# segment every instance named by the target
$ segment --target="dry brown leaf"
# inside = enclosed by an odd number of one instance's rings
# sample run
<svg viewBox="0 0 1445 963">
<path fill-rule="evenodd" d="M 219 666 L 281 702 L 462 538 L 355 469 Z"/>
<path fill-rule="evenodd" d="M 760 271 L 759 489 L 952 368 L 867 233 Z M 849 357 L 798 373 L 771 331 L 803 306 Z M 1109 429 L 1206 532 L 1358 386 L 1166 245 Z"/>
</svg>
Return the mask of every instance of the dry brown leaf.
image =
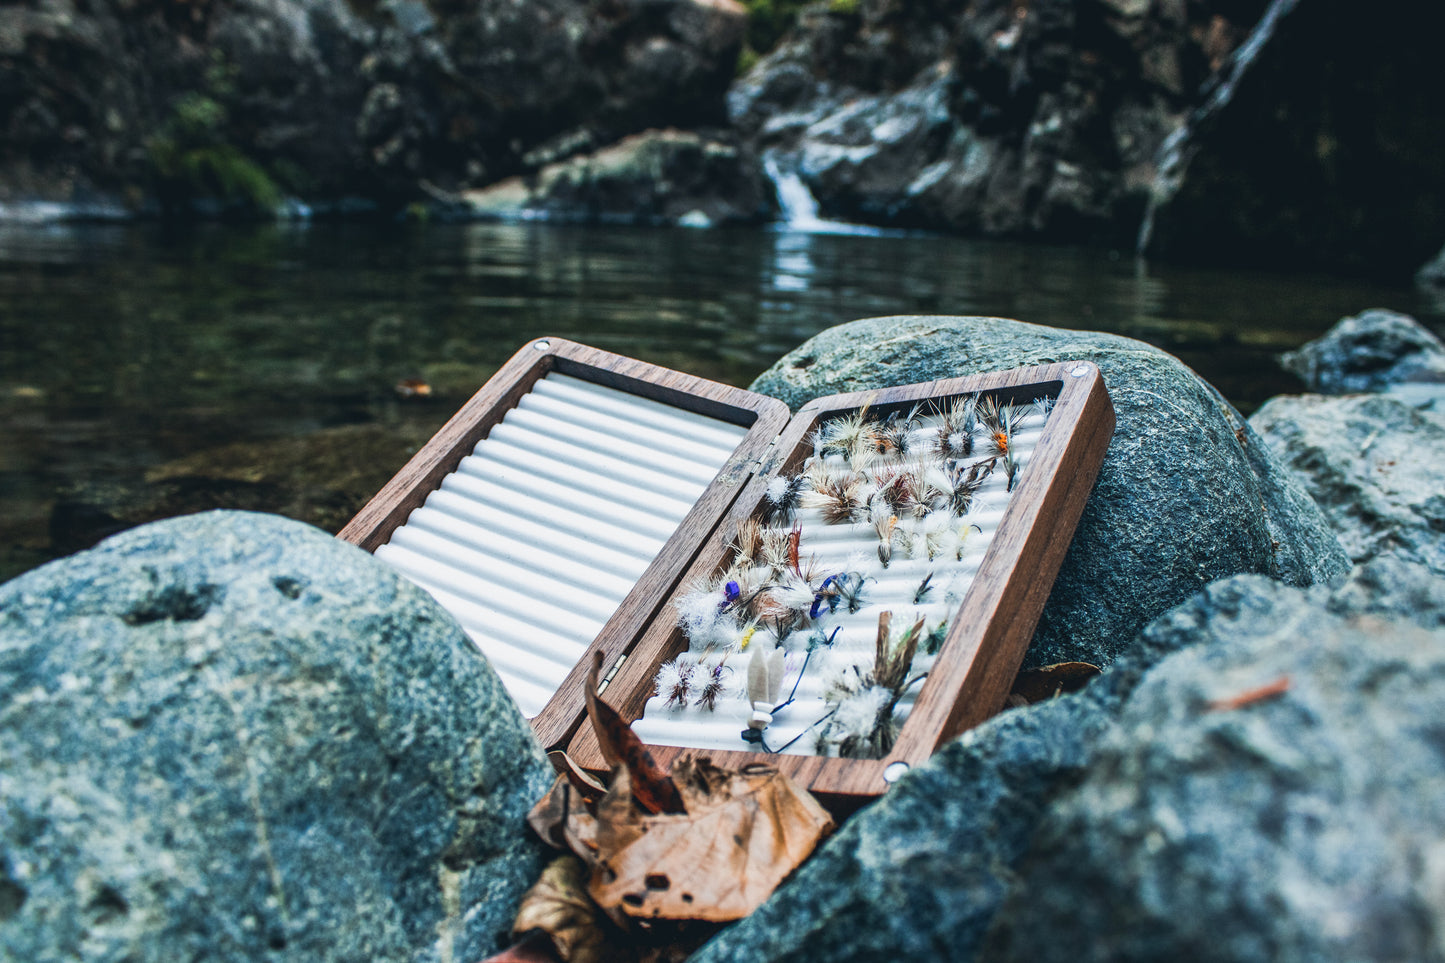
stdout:
<svg viewBox="0 0 1445 963">
<path fill-rule="evenodd" d="M 526 936 L 512 945 L 487 958 L 481 963 L 566 963 L 559 956 L 550 938 L 544 933 L 537 932 Z"/>
<path fill-rule="evenodd" d="M 607 786 L 582 768 L 564 750 L 553 750 L 548 753 L 548 760 L 559 775 L 565 776 L 575 789 L 579 791 L 588 803 L 596 802 L 607 792 Z"/>
<path fill-rule="evenodd" d="M 536 930 L 545 933 L 556 950 L 556 956 L 566 963 L 598 963 L 616 958 L 616 951 L 610 946 L 601 911 L 587 893 L 589 869 L 579 858 L 570 855 L 558 857 L 547 866 L 539 880 L 524 896 L 513 929 L 514 935 L 522 936 Z"/>
<path fill-rule="evenodd" d="M 528 814 L 527 822 L 542 839 L 555 848 L 569 850 L 591 864 L 595 864 L 597 851 L 597 819 L 589 809 L 585 800 L 565 776 L 559 776 L 545 797 L 536 804 Z"/>
<path fill-rule="evenodd" d="M 632 917 L 729 921 L 749 914 L 802 862 L 833 827 L 832 819 L 815 799 L 774 768 L 755 764 L 735 773 L 717 769 L 708 759 L 688 756 L 677 763 L 673 776 L 688 812 L 624 816 L 621 810 L 628 796 L 622 774 L 599 806 L 598 859 L 588 891 L 602 907 L 617 907 Z"/>
<path fill-rule="evenodd" d="M 1098 666 L 1084 662 L 1063 662 L 1020 672 L 1014 682 L 1010 695 L 1019 697 L 1025 705 L 1042 702 L 1061 694 L 1077 691 L 1102 671 Z"/>
<path fill-rule="evenodd" d="M 617 711 L 600 699 L 597 690 L 603 656 L 597 651 L 585 691 L 587 713 L 596 733 L 603 757 L 611 767 L 625 766 L 631 776 L 632 793 L 640 805 L 651 812 L 682 812 L 682 805 L 672 781 L 667 774 L 655 761 L 642 741 Z"/>
</svg>

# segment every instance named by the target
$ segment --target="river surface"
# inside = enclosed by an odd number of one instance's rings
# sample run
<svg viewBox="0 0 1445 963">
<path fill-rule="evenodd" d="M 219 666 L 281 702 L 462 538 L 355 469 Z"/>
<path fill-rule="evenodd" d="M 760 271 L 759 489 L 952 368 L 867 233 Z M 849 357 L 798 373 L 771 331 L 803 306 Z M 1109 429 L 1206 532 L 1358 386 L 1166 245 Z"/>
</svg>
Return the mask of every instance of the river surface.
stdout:
<svg viewBox="0 0 1445 963">
<path fill-rule="evenodd" d="M 1319 276 L 1258 275 L 1145 265 L 1115 252 L 910 235 L 829 234 L 781 230 L 689 230 L 510 224 L 305 223 L 177 229 L 154 225 L 0 228 L 0 580 L 138 521 L 217 506 L 282 512 L 335 530 L 519 345 L 541 334 L 560 336 L 743 387 L 784 353 L 827 326 L 863 317 L 923 313 L 997 315 L 1053 326 L 1098 329 L 1142 339 L 1177 354 L 1246 412 L 1297 383 L 1275 366 L 1274 355 L 1317 336 L 1342 316 L 1376 305 L 1412 313 L 1440 332 L 1445 315 L 1411 290 Z M 409 379 L 430 385 L 430 395 L 407 397 L 398 386 Z"/>
</svg>

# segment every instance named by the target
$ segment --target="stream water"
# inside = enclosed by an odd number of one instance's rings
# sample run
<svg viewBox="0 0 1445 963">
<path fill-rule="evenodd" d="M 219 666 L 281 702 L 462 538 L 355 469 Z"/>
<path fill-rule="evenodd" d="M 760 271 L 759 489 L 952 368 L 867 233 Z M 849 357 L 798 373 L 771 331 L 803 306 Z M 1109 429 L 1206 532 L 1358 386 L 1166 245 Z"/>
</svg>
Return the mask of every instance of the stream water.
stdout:
<svg viewBox="0 0 1445 963">
<path fill-rule="evenodd" d="M 1152 342 L 1180 356 L 1245 411 L 1296 384 L 1275 366 L 1274 355 L 1318 335 L 1342 316 L 1377 305 L 1413 313 L 1440 331 L 1445 315 L 1411 291 L 1325 277 L 1241 274 L 1149 266 L 1108 251 L 1008 244 L 932 236 L 761 230 L 590 228 L 535 224 L 425 224 L 317 223 L 171 229 L 152 225 L 0 228 L 0 580 L 136 521 L 220 505 L 282 512 L 335 529 L 523 342 L 542 333 L 559 336 L 743 386 L 784 353 L 827 326 L 862 317 L 908 313 L 1000 315 L 1048 325 L 1106 330 Z M 431 385 L 431 395 L 406 397 L 397 386 L 407 378 Z"/>
</svg>

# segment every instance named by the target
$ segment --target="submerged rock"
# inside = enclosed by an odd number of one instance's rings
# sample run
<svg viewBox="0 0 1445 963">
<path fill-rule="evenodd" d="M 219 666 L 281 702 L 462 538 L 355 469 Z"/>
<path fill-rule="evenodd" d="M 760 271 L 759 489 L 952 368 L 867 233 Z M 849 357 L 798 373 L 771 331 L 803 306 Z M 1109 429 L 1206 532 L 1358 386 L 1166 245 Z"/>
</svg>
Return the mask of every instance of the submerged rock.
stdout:
<svg viewBox="0 0 1445 963">
<path fill-rule="evenodd" d="M 1445 430 L 1445 420 L 1430 417 L 1400 399 L 1385 395 L 1334 397 L 1309 395 L 1277 397 L 1263 405 L 1249 422 L 1298 479 L 1327 516 L 1340 543 L 1355 562 L 1362 562 L 1387 553 L 1424 564 L 1445 577 Z"/>
<path fill-rule="evenodd" d="M 952 317 L 866 319 L 827 330 L 785 356 L 753 384 L 753 390 L 780 398 L 794 408 L 817 396 L 1066 360 L 1090 360 L 1101 368 L 1117 414 L 1114 438 L 1026 657 L 1029 666 L 1069 661 L 1109 664 L 1147 622 L 1215 580 L 1244 571 L 1263 574 L 1302 586 L 1343 574 L 1349 564 L 1325 517 L 1233 408 L 1175 358 L 1144 343 L 1113 335 L 1057 329 L 1000 319 Z"/>
<path fill-rule="evenodd" d="M 82 550 L 119 531 L 164 518 L 216 509 L 275 512 L 335 533 L 390 479 L 392 473 L 427 441 L 443 417 L 332 427 L 298 437 L 232 443 L 204 450 L 151 468 L 143 478 L 94 478 L 66 485 L 58 493 L 49 513 L 50 557 Z"/>
<path fill-rule="evenodd" d="M 1385 309 L 1373 309 L 1341 320 L 1322 336 L 1281 357 L 1281 363 L 1286 369 L 1299 376 L 1309 390 L 1329 395 L 1385 391 L 1397 385 L 1412 382 L 1431 382 L 1445 384 L 1445 343 L 1412 317 Z"/>
<path fill-rule="evenodd" d="M 1416 571 L 1417 624 L 1359 619 L 1357 605 L 1338 595 L 1323 607 L 1318 597 L 1255 578 L 1230 579 L 1150 630 L 1196 640 L 1192 647 L 1166 659 L 1144 678 L 1092 762 L 1083 784 L 1055 805 L 1039 830 L 982 958 L 989 961 L 1318 960 L 1440 960 L 1445 954 L 1440 935 L 1444 919 L 1445 760 L 1440 753 L 1439 709 L 1445 698 L 1445 583 Z"/>
<path fill-rule="evenodd" d="M 0 587 L 0 951 L 5 959 L 424 960 L 479 959 L 495 948 L 544 858 L 524 823 L 525 812 L 550 782 L 545 759 L 489 666 L 456 624 L 427 596 L 360 551 L 299 523 L 264 515 L 217 512 L 156 523 L 118 536 L 94 550 L 44 566 Z"/>
</svg>

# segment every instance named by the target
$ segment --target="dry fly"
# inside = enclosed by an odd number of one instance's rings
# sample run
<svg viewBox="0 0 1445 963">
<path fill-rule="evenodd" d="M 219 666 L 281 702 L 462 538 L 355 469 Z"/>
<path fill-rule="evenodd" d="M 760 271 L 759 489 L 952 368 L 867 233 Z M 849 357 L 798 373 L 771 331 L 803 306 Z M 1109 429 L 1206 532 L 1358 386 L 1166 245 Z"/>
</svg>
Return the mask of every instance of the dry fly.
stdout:
<svg viewBox="0 0 1445 963">
<path fill-rule="evenodd" d="M 749 518 L 739 524 L 732 542 L 734 566 L 749 566 L 755 563 L 763 545 L 763 530 L 757 519 Z"/>
<path fill-rule="evenodd" d="M 731 669 L 726 666 L 726 654 L 723 660 L 708 670 L 706 680 L 699 693 L 694 705 L 714 712 L 718 700 L 726 690 L 726 684 L 724 673 L 731 674 Z"/>
<path fill-rule="evenodd" d="M 781 572 L 789 567 L 791 532 L 780 529 L 765 529 L 762 534 L 759 561 L 774 573 Z"/>
<path fill-rule="evenodd" d="M 656 681 L 656 694 L 660 697 L 666 695 L 665 708 L 682 707 L 687 705 L 692 689 L 692 679 L 697 663 L 681 656 L 661 666 Z"/>
<path fill-rule="evenodd" d="M 969 396 L 955 399 L 940 409 L 941 422 L 937 430 L 936 448 L 944 458 L 962 458 L 974 454 L 974 436 L 977 426 L 976 408 L 977 396 Z"/>
<path fill-rule="evenodd" d="M 855 472 L 847 469 L 838 470 L 830 469 L 821 461 L 815 461 L 810 474 L 812 489 L 802 494 L 801 507 L 820 510 L 825 524 L 838 524 L 855 521 L 865 508 L 861 494 L 864 486 L 863 481 Z"/>
<path fill-rule="evenodd" d="M 978 490 L 994 469 L 997 459 L 990 460 L 975 463 L 966 469 L 959 467 L 954 470 L 952 480 L 952 490 L 950 498 L 950 507 L 955 515 L 961 516 L 967 513 Z"/>
<path fill-rule="evenodd" d="M 839 454 L 851 458 L 856 452 L 874 447 L 875 442 L 876 426 L 868 417 L 870 402 L 866 403 L 852 415 L 835 419 L 825 424 L 818 433 L 815 448 L 820 455 Z"/>
<path fill-rule="evenodd" d="M 897 411 L 891 413 L 876 433 L 874 449 L 880 455 L 896 454 L 903 457 L 909 454 L 912 446 L 912 433 L 916 428 L 922 405 L 917 403 L 904 417 Z"/>
<path fill-rule="evenodd" d="M 785 523 L 790 521 L 799 504 L 800 498 L 806 488 L 809 479 L 804 475 L 800 474 L 789 478 L 779 476 L 770 479 L 765 489 L 763 516 L 763 522 L 781 521 Z"/>
<path fill-rule="evenodd" d="M 925 598 L 932 590 L 931 582 L 933 578 L 934 573 L 930 571 L 922 580 L 915 591 L 913 598 L 913 604 L 917 605 L 922 604 Z"/>
<path fill-rule="evenodd" d="M 875 520 L 875 527 L 879 540 L 877 552 L 880 563 L 886 568 L 891 563 L 895 538 L 898 532 L 898 517 L 892 514 L 884 516 L 880 514 Z"/>
</svg>

